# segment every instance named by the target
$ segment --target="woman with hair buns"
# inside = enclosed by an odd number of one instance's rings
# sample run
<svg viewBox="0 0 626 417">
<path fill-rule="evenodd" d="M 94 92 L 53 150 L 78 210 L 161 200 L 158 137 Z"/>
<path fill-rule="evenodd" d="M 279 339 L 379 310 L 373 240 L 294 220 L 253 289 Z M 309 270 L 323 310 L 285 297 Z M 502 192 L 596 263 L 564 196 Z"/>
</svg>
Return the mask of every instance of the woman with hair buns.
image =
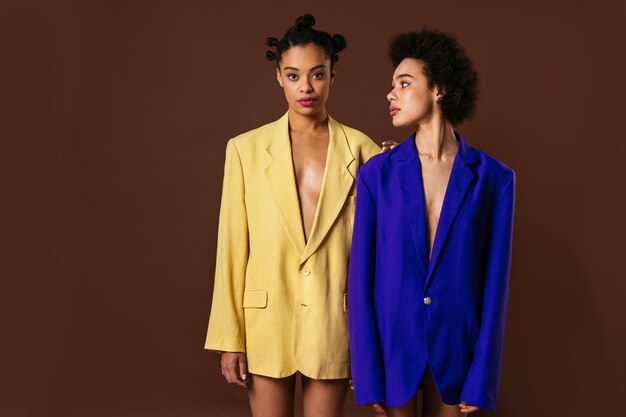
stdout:
<svg viewBox="0 0 626 417">
<path fill-rule="evenodd" d="M 314 29 L 315 19 L 308 14 L 298 18 L 281 39 L 269 38 L 266 43 L 277 51 L 267 51 L 267 59 L 277 61 L 276 78 L 285 95 L 289 110 L 280 119 L 233 138 L 227 143 L 223 190 L 219 224 L 215 281 L 212 307 L 205 348 L 222 352 L 222 373 L 228 382 L 247 388 L 253 417 L 273 417 L 292 416 L 297 373 L 302 379 L 304 414 L 308 417 L 326 417 L 341 416 L 349 387 L 350 367 L 347 310 L 347 278 L 354 210 L 356 169 L 381 149 L 364 134 L 340 123 L 328 115 L 325 106 L 334 79 L 338 53 L 346 47 L 345 37 Z"/>
</svg>

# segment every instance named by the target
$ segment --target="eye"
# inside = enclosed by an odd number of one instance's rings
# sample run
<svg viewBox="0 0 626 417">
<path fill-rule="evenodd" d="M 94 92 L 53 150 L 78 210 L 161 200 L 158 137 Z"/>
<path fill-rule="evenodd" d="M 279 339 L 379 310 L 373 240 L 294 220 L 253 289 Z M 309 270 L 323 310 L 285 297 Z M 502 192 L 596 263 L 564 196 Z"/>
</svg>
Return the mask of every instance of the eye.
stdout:
<svg viewBox="0 0 626 417">
<path fill-rule="evenodd" d="M 314 73 L 313 76 L 314 79 L 321 79 L 325 78 L 325 73 L 321 72 L 319 73 Z"/>
<path fill-rule="evenodd" d="M 410 84 L 408 82 L 402 81 L 400 83 L 401 88 L 405 88 L 409 86 Z"/>
<path fill-rule="evenodd" d="M 290 80 L 294 81 L 298 79 L 298 75 L 293 73 L 289 73 L 291 74 L 287 74 L 287 78 Z"/>
</svg>

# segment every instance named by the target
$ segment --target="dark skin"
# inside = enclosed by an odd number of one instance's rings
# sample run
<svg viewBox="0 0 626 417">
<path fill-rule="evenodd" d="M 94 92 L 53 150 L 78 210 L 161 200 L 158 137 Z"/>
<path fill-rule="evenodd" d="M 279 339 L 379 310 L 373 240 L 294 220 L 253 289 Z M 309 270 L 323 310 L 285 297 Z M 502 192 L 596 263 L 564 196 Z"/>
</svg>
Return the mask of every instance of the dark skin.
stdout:
<svg viewBox="0 0 626 417">
<path fill-rule="evenodd" d="M 289 133 L 291 141 L 291 148 L 303 230 L 308 241 L 314 221 L 322 185 L 329 142 L 328 118 L 325 107 L 330 87 L 333 81 L 335 73 L 330 61 L 321 48 L 313 44 L 302 46 L 296 46 L 285 51 L 281 57 L 280 67 L 276 71 L 277 81 L 283 89 L 289 108 Z M 272 378 L 259 375 L 248 375 L 245 353 L 235 352 L 227 352 L 222 355 L 222 372 L 228 382 L 248 389 L 252 412 L 255 417 L 293 417 L 293 400 L 295 389 L 295 375 L 283 378 Z M 303 399 L 304 412 L 307 417 L 342 417 L 349 384 L 347 379 L 327 380 L 315 380 L 302 375 Z"/>
<path fill-rule="evenodd" d="M 309 239 L 316 213 L 323 180 L 329 141 L 328 118 L 325 107 L 330 87 L 334 80 L 335 72 L 331 67 L 330 60 L 318 46 L 310 45 L 293 47 L 282 54 L 280 66 L 276 71 L 277 81 L 284 91 L 289 107 L 289 131 L 296 184 L 300 206 L 300 211 L 305 239 Z M 222 374 L 229 383 L 248 389 L 252 409 L 254 417 L 291 417 L 293 412 L 293 398 L 295 387 L 295 376 L 284 378 L 273 378 L 248 374 L 246 356 L 244 352 L 223 352 L 221 360 Z M 341 417 L 349 385 L 347 379 L 319 381 L 302 376 L 304 405 L 306 417 Z M 390 149 L 397 144 L 389 140 L 387 145 L 383 144 L 383 149 Z"/>
<path fill-rule="evenodd" d="M 294 169 L 305 238 L 308 242 L 316 212 L 322 185 L 329 141 L 329 133 L 326 125 L 322 124 L 316 127 L 303 128 L 296 123 L 290 123 L 290 131 Z"/>
<path fill-rule="evenodd" d="M 443 117 L 439 102 L 446 92 L 438 86 L 430 87 L 421 62 L 412 58 L 407 58 L 398 65 L 392 77 L 392 91 L 386 96 L 390 103 L 390 113 L 394 127 L 411 127 L 415 129 L 415 145 L 420 160 L 424 190 L 424 202 L 426 209 L 426 220 L 428 229 L 429 257 L 432 249 L 447 187 L 458 146 L 451 123 Z M 419 404 L 416 396 L 405 404 L 399 407 L 385 409 L 382 403 L 373 404 L 374 413 L 378 416 L 401 417 L 417 417 L 419 405 L 422 409 L 424 417 L 458 417 L 477 411 L 478 407 L 462 402 L 456 405 L 443 404 L 429 370 L 426 371 L 423 382 L 424 400 Z"/>
</svg>

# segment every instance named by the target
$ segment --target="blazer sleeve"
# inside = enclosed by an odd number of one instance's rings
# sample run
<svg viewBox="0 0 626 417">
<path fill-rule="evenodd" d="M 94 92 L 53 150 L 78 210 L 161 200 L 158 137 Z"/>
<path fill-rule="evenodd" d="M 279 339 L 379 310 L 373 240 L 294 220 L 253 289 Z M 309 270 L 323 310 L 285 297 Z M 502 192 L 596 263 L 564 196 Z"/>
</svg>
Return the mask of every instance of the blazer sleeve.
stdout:
<svg viewBox="0 0 626 417">
<path fill-rule="evenodd" d="M 352 377 L 357 405 L 367 404 L 385 400 L 385 383 L 383 359 L 375 315 L 374 300 L 374 285 L 376 249 L 376 206 L 375 201 L 362 175 L 362 169 L 358 169 L 357 174 L 357 191 L 354 230 L 352 240 L 348 285 L 348 310 L 350 345 L 352 363 Z"/>
<path fill-rule="evenodd" d="M 232 139 L 227 144 L 218 232 L 216 265 L 212 306 L 205 345 L 205 349 L 226 352 L 245 352 L 245 336 L 243 307 L 243 299 L 246 267 L 248 258 L 249 246 L 247 217 L 245 201 L 245 191 L 243 171 L 239 153 L 235 143 Z"/>
<path fill-rule="evenodd" d="M 508 183 L 500 193 L 494 206 L 488 230 L 485 264 L 485 277 L 481 321 L 478 338 L 474 351 L 474 358 L 469 372 L 465 381 L 461 397 L 462 401 L 483 408 L 494 410 L 498 393 L 506 311 L 508 295 L 514 210 L 515 178 L 514 173 Z"/>
</svg>

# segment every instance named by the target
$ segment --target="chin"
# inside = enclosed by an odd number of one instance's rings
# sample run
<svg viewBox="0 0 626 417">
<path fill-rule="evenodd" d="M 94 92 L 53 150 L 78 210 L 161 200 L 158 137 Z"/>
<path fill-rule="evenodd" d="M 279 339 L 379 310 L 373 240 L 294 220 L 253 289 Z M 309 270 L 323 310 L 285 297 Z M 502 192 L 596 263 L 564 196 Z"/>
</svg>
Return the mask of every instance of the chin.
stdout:
<svg viewBox="0 0 626 417">
<path fill-rule="evenodd" d="M 397 128 L 406 126 L 405 125 L 405 124 L 398 120 L 394 119 L 392 119 L 392 125 Z"/>
<path fill-rule="evenodd" d="M 416 127 L 417 123 L 415 119 L 406 118 L 408 117 L 400 118 L 397 117 L 392 119 L 392 123 L 394 127 L 399 128 L 412 127 Z"/>
<path fill-rule="evenodd" d="M 304 115 L 310 115 L 314 113 L 316 109 L 313 107 L 307 107 L 309 108 L 303 107 L 301 106 L 296 103 L 297 104 L 291 108 L 296 112 L 296 113 Z"/>
<path fill-rule="evenodd" d="M 319 108 L 313 107 L 315 108 L 311 108 L 305 109 L 306 110 L 302 113 L 311 116 L 315 116 L 321 113 L 323 111 Z"/>
</svg>

